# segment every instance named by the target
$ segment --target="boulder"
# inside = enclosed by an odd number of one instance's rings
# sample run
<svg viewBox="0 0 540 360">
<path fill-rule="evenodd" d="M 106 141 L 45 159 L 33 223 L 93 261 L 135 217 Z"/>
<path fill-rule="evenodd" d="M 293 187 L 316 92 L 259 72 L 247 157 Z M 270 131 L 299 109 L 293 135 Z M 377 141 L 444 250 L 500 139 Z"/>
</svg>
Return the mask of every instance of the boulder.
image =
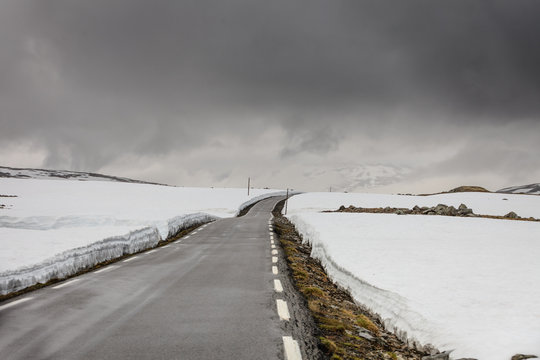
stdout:
<svg viewBox="0 0 540 360">
<path fill-rule="evenodd" d="M 437 206 L 433 208 L 433 211 L 438 215 L 444 215 L 446 213 L 447 207 L 446 205 L 442 204 L 438 204 Z"/>
<path fill-rule="evenodd" d="M 507 214 L 503 216 L 506 218 L 515 219 L 519 218 L 519 216 L 514 212 L 512 211 Z"/>
<path fill-rule="evenodd" d="M 422 360 L 449 360 L 451 351 L 446 351 L 438 354 L 427 356 L 422 357 Z"/>
<path fill-rule="evenodd" d="M 517 354 L 513 356 L 512 356 L 511 360 L 521 360 L 533 358 L 538 358 L 538 356 L 534 355 L 527 355 L 521 354 Z"/>
</svg>

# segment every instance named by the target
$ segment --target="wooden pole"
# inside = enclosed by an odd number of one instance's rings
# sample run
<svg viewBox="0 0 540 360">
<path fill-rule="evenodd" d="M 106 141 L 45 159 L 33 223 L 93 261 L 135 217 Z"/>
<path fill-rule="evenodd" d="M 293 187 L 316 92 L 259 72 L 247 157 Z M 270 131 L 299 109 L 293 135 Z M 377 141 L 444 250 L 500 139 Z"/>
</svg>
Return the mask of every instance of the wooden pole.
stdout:
<svg viewBox="0 0 540 360">
<path fill-rule="evenodd" d="M 248 197 L 250 194 L 250 177 L 248 177 L 248 181 L 247 192 Z"/>
<path fill-rule="evenodd" d="M 286 216 L 287 212 L 287 207 L 289 195 L 289 190 L 287 187 L 287 191 L 285 205 L 285 209 L 284 213 Z"/>
</svg>

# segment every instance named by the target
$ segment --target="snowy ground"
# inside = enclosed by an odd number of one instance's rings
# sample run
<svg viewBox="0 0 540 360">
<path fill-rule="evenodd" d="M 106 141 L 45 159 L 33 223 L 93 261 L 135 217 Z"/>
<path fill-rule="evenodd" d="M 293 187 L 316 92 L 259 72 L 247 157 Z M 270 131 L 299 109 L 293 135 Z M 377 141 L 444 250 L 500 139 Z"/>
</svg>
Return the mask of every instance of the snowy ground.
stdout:
<svg viewBox="0 0 540 360">
<path fill-rule="evenodd" d="M 442 203 L 455 206 L 462 202 L 474 209 L 476 213 L 500 215 L 513 210 L 522 216 L 540 217 L 540 197 L 502 194 L 449 194 L 426 197 L 405 197 L 388 195 L 327 193 L 323 194 L 304 194 L 293 197 L 288 203 L 289 217 L 305 239 L 313 244 L 313 256 L 321 260 L 331 277 L 342 286 L 350 289 L 353 296 L 358 302 L 366 305 L 383 318 L 387 326 L 423 344 L 432 344 L 441 350 L 455 349 L 452 358 L 470 357 L 482 360 L 507 360 L 516 353 L 540 355 L 540 265 L 540 223 L 491 219 L 436 216 L 354 213 L 321 213 L 317 211 L 351 205 L 366 207 L 394 207 L 430 206 Z"/>
<path fill-rule="evenodd" d="M 0 209 L 0 294 L 5 294 L 56 277 L 65 277 L 86 266 L 153 246 L 182 228 L 221 217 L 231 217 L 236 215 L 240 209 L 258 199 L 277 194 L 276 190 L 253 189 L 249 198 L 246 194 L 246 189 L 188 188 L 114 182 L 22 179 L 0 179 L 0 201 L 5 207 Z M 5 197 L 5 195 L 16 195 L 16 197 Z"/>
<path fill-rule="evenodd" d="M 520 194 L 488 193 L 454 193 L 425 196 L 416 196 L 358 193 L 310 193 L 291 198 L 288 205 L 289 215 L 298 212 L 317 212 L 327 210 L 336 210 L 342 205 L 347 206 L 351 205 L 368 208 L 383 207 L 396 207 L 411 208 L 415 206 L 435 206 L 440 203 L 457 207 L 462 203 L 473 209 L 474 213 L 485 215 L 497 215 L 502 216 L 512 211 L 516 212 L 518 216 L 540 218 L 540 197 Z"/>
</svg>

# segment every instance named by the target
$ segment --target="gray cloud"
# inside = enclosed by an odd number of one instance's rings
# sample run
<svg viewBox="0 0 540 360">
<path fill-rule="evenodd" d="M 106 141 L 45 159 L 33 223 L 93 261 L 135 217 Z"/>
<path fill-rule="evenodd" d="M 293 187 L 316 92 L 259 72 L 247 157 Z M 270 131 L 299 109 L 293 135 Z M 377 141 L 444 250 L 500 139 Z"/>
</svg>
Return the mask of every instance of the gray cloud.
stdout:
<svg viewBox="0 0 540 360">
<path fill-rule="evenodd" d="M 282 166 L 303 161 L 322 168 L 338 160 L 351 164 L 383 163 L 420 168 L 424 174 L 456 174 L 494 170 L 500 157 L 506 172 L 538 166 L 531 154 L 540 150 L 540 98 L 540 20 L 540 4 L 535 0 L 499 1 L 363 1 L 359 0 L 321 1 L 278 0 L 274 1 L 165 1 L 119 0 L 71 1 L 6 0 L 0 6 L 0 140 L 8 150 L 19 144 L 30 143 L 44 151 L 43 166 L 97 171 L 101 169 L 151 177 L 155 181 L 203 183 L 208 178 L 226 185 L 238 183 L 248 172 L 276 178 L 274 186 L 284 186 L 276 172 Z M 464 150 L 462 158 L 454 154 L 450 144 L 481 137 L 488 127 L 500 142 L 485 142 L 485 148 Z M 184 175 L 174 175 L 164 169 L 170 166 L 191 167 Z M 522 160 L 508 160 L 508 152 L 500 153 L 501 142 Z M 143 161 L 135 169 L 120 163 L 127 158 Z M 307 183 L 300 170 L 292 175 L 299 184 Z M 263 160 L 272 171 L 267 174 L 258 164 Z M 520 142 L 520 135 L 532 137 L 525 145 Z M 501 180 L 520 182 L 514 175 Z M 511 132 L 508 140 L 496 133 Z M 141 167 L 155 168 L 148 174 Z M 7 150 L 0 159 L 10 159 Z M 216 148 L 217 141 L 226 147 Z M 252 162 L 248 155 L 259 157 Z"/>
</svg>

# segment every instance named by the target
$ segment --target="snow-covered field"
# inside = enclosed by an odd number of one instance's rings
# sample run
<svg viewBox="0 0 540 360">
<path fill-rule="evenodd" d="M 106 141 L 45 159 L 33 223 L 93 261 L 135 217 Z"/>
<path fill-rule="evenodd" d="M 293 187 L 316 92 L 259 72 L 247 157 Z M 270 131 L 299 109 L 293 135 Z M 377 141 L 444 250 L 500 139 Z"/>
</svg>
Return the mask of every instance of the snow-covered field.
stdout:
<svg viewBox="0 0 540 360">
<path fill-rule="evenodd" d="M 253 189 L 249 198 L 245 189 L 189 188 L 113 182 L 91 181 L 13 179 L 0 179 L 0 204 L 5 205 L 0 211 L 0 294 L 5 294 L 56 277 L 63 278 L 86 266 L 154 246 L 161 240 L 176 233 L 180 229 L 219 218 L 235 216 L 240 209 L 261 198 L 282 193 L 275 190 Z M 8 198 L 4 195 L 17 195 Z"/>
<path fill-rule="evenodd" d="M 432 206 L 441 203 L 456 206 L 463 202 L 479 214 L 503 215 L 511 210 L 522 216 L 540 217 L 540 197 L 503 194 L 462 193 L 420 197 L 367 194 L 310 193 L 295 196 L 288 201 L 288 216 L 305 240 L 312 244 L 314 257 L 320 259 L 334 281 L 349 289 L 356 300 L 369 307 L 383 318 L 388 328 L 422 344 L 432 344 L 440 350 L 454 350 L 452 358 L 470 357 L 485 360 L 509 360 L 512 355 L 519 353 L 540 355 L 540 223 L 518 221 L 437 216 L 354 213 L 322 213 L 318 212 L 352 204 L 359 207 L 395 207 Z"/>
<path fill-rule="evenodd" d="M 297 212 L 318 212 L 326 210 L 336 210 L 342 205 L 346 206 L 353 205 L 357 207 L 371 208 L 380 207 L 394 207 L 411 208 L 415 206 L 435 206 L 440 203 L 457 207 L 462 203 L 473 209 L 475 214 L 502 216 L 512 211 L 516 212 L 518 216 L 540 218 L 540 197 L 517 194 L 491 193 L 470 193 L 452 193 L 427 196 L 418 196 L 360 193 L 312 193 L 296 196 L 290 199 L 288 206 L 288 213 L 293 214 Z"/>
</svg>

